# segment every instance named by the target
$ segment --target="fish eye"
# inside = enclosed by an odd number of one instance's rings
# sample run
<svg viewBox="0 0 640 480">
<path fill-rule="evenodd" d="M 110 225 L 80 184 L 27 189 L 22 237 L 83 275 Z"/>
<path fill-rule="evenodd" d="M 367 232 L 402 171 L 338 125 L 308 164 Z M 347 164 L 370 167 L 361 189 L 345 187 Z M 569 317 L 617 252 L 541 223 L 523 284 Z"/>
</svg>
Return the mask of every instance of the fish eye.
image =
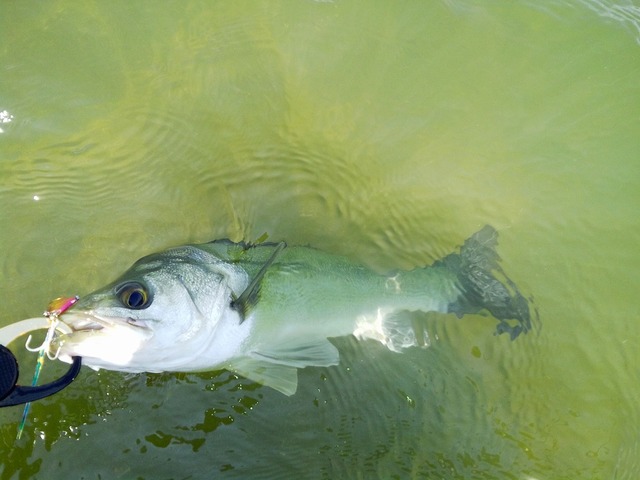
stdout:
<svg viewBox="0 0 640 480">
<path fill-rule="evenodd" d="M 127 282 L 115 288 L 115 293 L 122 305 L 130 309 L 143 309 L 148 307 L 152 301 L 146 288 L 141 284 L 137 282 Z"/>
</svg>

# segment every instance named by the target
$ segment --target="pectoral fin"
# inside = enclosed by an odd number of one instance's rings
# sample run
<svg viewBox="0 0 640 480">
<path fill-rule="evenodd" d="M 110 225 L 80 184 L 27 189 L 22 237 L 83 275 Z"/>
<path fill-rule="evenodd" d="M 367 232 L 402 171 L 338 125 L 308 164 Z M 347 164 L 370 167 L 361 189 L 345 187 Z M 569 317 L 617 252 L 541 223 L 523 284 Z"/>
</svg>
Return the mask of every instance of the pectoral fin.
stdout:
<svg viewBox="0 0 640 480">
<path fill-rule="evenodd" d="M 229 368 L 252 380 L 275 389 L 286 395 L 292 395 L 297 390 L 297 369 L 309 366 L 327 366 L 339 364 L 339 354 L 336 348 L 326 338 L 318 341 L 298 342 L 290 342 L 273 346 L 265 347 L 252 351 L 249 357 L 244 357 L 234 360 Z"/>
<path fill-rule="evenodd" d="M 288 396 L 293 395 L 297 388 L 297 368 L 285 365 L 276 364 L 266 361 L 247 357 L 243 357 L 232 362 L 230 369 L 255 382 L 271 387 Z"/>
<path fill-rule="evenodd" d="M 282 249 L 286 247 L 286 242 L 280 242 L 275 248 L 272 254 L 239 297 L 231 303 L 231 307 L 240 313 L 242 323 L 246 317 L 250 309 L 256 305 L 259 299 L 259 297 L 261 282 L 267 270 L 277 257 Z"/>
</svg>

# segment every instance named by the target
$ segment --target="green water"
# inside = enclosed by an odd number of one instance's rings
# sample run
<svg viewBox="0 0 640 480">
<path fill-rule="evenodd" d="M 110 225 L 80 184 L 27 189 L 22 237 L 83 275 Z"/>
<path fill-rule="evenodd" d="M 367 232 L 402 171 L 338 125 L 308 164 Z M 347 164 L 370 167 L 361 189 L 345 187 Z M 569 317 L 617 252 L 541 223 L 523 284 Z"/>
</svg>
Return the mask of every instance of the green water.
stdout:
<svg viewBox="0 0 640 480">
<path fill-rule="evenodd" d="M 502 266 L 533 300 L 539 316 L 534 331 L 514 342 L 492 335 L 495 322 L 489 318 L 435 319 L 430 325 L 431 347 L 397 355 L 372 342 L 339 339 L 341 366 L 301 370 L 299 392 L 290 398 L 227 373 L 130 376 L 86 369 L 62 394 L 34 403 L 23 439 L 14 441 L 21 410 L 13 407 L 0 410 L 0 478 L 170 479 L 197 478 L 393 478 L 632 479 L 640 477 L 640 326 L 637 300 L 640 289 L 640 8 L 629 1 L 349 1 L 317 2 L 300 0 L 259 2 L 0 2 L 0 188 L 0 326 L 39 314 L 54 296 L 85 293 L 106 283 L 142 255 L 168 246 L 223 237 L 257 239 L 261 234 L 346 255 L 379 270 L 425 265 L 448 253 L 487 222 L 499 230 Z M 23 383 L 28 383 L 34 358 L 17 341 L 12 347 L 23 366 Z M 64 367 L 48 361 L 42 376 L 59 374 Z"/>
</svg>

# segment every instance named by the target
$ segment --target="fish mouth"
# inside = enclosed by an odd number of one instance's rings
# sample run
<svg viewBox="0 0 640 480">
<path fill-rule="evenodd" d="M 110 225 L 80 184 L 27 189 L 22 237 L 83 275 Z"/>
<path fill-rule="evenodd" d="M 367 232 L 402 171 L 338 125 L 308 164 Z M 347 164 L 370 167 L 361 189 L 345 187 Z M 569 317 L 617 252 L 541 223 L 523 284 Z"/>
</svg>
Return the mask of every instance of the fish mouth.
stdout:
<svg viewBox="0 0 640 480">
<path fill-rule="evenodd" d="M 62 361 L 70 363 L 75 355 L 83 358 L 83 364 L 95 369 L 106 368 L 111 370 L 134 371 L 143 371 L 130 364 L 138 353 L 153 336 L 153 330 L 145 325 L 145 322 L 126 317 L 104 316 L 90 310 L 85 311 L 70 311 L 60 315 L 59 320 L 70 333 L 65 333 L 61 330 L 59 335 L 54 338 L 55 345 L 58 349 L 58 358 Z"/>
<path fill-rule="evenodd" d="M 93 315 L 71 314 L 65 314 L 59 318 L 60 321 L 70 328 L 72 333 L 83 331 L 89 331 L 100 330 L 106 327 L 107 325 L 106 319 L 100 318 Z"/>
<path fill-rule="evenodd" d="M 80 312 L 67 312 L 59 317 L 60 322 L 67 326 L 71 330 L 70 334 L 81 332 L 93 332 L 105 329 L 126 326 L 131 326 L 139 328 L 145 328 L 144 322 L 128 317 L 109 317 L 101 316 L 92 311 L 82 311 Z"/>
</svg>

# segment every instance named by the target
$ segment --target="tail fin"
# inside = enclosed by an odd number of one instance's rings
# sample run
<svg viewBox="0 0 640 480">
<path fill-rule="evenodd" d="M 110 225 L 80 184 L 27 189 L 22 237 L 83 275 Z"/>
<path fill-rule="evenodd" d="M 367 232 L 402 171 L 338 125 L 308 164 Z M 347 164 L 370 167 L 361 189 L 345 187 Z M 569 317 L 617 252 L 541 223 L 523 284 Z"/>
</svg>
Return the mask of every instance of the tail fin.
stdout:
<svg viewBox="0 0 640 480">
<path fill-rule="evenodd" d="M 500 322 L 496 329 L 496 334 L 508 333 L 513 341 L 520 333 L 525 333 L 532 328 L 528 301 L 522 295 L 514 283 L 506 275 L 499 265 L 499 257 L 495 250 L 498 235 L 495 229 L 487 225 L 464 242 L 459 254 L 452 254 L 441 260 L 444 264 L 456 274 L 458 287 L 462 293 L 458 300 L 448 306 L 448 311 L 460 316 L 471 313 L 477 313 L 486 310 Z"/>
</svg>

